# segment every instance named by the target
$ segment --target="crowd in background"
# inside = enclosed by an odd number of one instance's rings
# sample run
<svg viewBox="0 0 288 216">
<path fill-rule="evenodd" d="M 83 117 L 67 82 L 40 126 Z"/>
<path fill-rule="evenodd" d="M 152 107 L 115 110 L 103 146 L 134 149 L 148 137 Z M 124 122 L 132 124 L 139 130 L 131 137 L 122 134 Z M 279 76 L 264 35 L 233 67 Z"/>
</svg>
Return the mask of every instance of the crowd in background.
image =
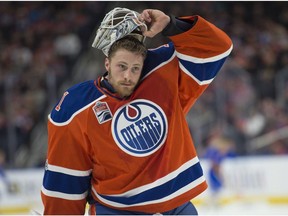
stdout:
<svg viewBox="0 0 288 216">
<path fill-rule="evenodd" d="M 21 150 L 24 146 L 28 149 L 33 139 L 31 133 L 38 123 L 47 120 L 47 110 L 63 92 L 58 92 L 64 81 L 71 79 L 71 73 L 79 56 L 91 49 L 91 39 L 105 14 L 112 6 L 129 7 L 135 10 L 149 8 L 157 8 L 177 16 L 184 15 L 199 14 L 222 29 L 232 38 L 234 49 L 225 66 L 213 83 L 195 105 L 187 117 L 200 156 L 204 156 L 209 149 L 221 145 L 218 140 L 225 140 L 225 147 L 229 142 L 229 149 L 239 155 L 260 154 L 288 154 L 288 138 L 280 139 L 256 151 L 251 151 L 249 144 L 251 139 L 266 133 L 288 126 L 288 2 L 189 2 L 127 2 L 123 3 L 94 1 L 70 2 L 35 2 L 0 2 L 0 150 L 3 163 L 9 164 L 13 161 L 14 153 Z M 158 37 L 152 43 L 161 43 L 162 38 Z M 95 78 L 99 71 L 95 67 Z"/>
<path fill-rule="evenodd" d="M 89 46 L 87 42 L 99 20 L 104 14 L 106 4 L 100 3 L 94 2 L 0 2 L 0 26 L 1 30 L 0 35 L 0 87 L 1 91 L 0 96 L 0 149 L 6 153 L 6 160 L 10 162 L 13 160 L 14 153 L 24 146 L 29 146 L 31 142 L 31 133 L 38 121 L 46 121 L 46 110 L 50 103 L 55 103 L 54 98 L 57 94 L 57 90 L 64 80 L 70 79 L 70 73 L 77 58 Z"/>
</svg>

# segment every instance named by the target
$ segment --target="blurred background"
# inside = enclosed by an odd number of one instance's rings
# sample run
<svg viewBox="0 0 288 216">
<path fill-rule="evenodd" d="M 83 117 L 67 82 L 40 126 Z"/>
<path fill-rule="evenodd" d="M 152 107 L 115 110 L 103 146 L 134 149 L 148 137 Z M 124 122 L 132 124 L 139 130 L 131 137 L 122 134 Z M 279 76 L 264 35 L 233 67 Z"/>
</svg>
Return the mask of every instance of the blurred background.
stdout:
<svg viewBox="0 0 288 216">
<path fill-rule="evenodd" d="M 187 118 L 199 156 L 202 161 L 210 186 L 208 192 L 195 201 L 197 205 L 204 207 L 203 213 L 213 214 L 206 209 L 208 204 L 216 215 L 216 206 L 228 206 L 243 198 L 249 203 L 265 196 L 270 204 L 284 206 L 284 213 L 288 213 L 287 175 L 284 171 L 288 158 L 288 2 L 244 1 L 235 2 L 193 1 L 144 1 L 138 2 L 90 1 L 36 2 L 5 1 L 0 3 L 0 167 L 0 213 L 9 214 L 24 212 L 39 205 L 42 174 L 46 158 L 47 142 L 47 115 L 66 89 L 72 85 L 90 79 L 94 79 L 104 72 L 104 57 L 102 52 L 91 47 L 96 31 L 106 13 L 115 7 L 125 7 L 138 11 L 148 8 L 159 9 L 176 16 L 200 15 L 225 31 L 232 39 L 234 46 L 232 53 L 219 74 L 190 111 Z M 158 46 L 170 40 L 158 35 L 152 39 L 146 38 L 147 47 Z M 27 194 L 32 200 L 27 201 Z"/>
</svg>

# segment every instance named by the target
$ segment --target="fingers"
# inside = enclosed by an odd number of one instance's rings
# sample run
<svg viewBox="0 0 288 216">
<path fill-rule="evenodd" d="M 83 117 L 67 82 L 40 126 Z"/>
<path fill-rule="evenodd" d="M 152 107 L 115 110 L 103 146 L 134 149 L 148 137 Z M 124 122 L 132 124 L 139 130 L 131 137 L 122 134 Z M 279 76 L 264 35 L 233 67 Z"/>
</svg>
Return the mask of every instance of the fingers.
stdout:
<svg viewBox="0 0 288 216">
<path fill-rule="evenodd" d="M 147 9 L 143 11 L 140 16 L 143 21 L 150 23 L 152 20 L 151 16 L 152 18 L 152 11 L 154 10 L 150 9 Z"/>
<path fill-rule="evenodd" d="M 152 20 L 152 15 L 151 17 L 152 11 L 152 9 L 147 9 L 145 10 L 140 14 L 139 19 L 141 22 L 145 22 L 147 26 L 149 29 L 142 28 L 141 31 L 142 29 L 142 34 L 147 37 L 152 37 L 154 36 L 152 27 L 153 27 Z"/>
<path fill-rule="evenodd" d="M 160 32 L 166 27 L 170 20 L 170 17 L 166 15 L 166 14 L 159 10 L 153 9 L 147 9 L 143 11 L 139 17 L 140 20 L 145 21 L 146 25 L 147 23 L 148 29 L 142 32 L 144 36 L 149 37 L 153 37 Z"/>
</svg>

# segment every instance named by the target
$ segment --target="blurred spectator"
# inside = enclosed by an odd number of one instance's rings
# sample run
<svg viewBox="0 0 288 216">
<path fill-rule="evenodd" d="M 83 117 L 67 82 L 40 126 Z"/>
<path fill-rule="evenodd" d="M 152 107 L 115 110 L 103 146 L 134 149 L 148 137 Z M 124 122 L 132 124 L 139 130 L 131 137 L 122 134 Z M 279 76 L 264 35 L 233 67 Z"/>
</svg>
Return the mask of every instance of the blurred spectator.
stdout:
<svg viewBox="0 0 288 216">
<path fill-rule="evenodd" d="M 81 47 L 81 42 L 77 35 L 69 32 L 57 37 L 54 44 L 55 46 L 55 50 L 58 55 L 63 56 L 71 57 L 71 58 L 75 57 L 80 53 Z"/>
</svg>

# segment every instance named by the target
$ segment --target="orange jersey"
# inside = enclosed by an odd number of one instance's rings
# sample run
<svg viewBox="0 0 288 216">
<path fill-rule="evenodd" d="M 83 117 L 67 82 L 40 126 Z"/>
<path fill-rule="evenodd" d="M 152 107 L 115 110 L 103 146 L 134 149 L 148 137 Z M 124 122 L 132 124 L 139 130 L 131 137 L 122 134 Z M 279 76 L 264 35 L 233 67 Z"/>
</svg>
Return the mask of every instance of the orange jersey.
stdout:
<svg viewBox="0 0 288 216">
<path fill-rule="evenodd" d="M 158 48 L 149 50 L 144 65 L 141 82 L 129 98 L 120 99 L 99 85 L 100 79 L 88 81 L 74 86 L 66 91 L 62 98 L 49 115 L 48 128 L 48 149 L 47 160 L 41 193 L 44 206 L 44 214 L 84 214 L 88 197 L 112 208 L 150 213 L 163 212 L 173 209 L 190 200 L 205 190 L 207 186 L 188 127 L 185 116 L 194 103 L 213 80 L 232 49 L 232 43 L 229 37 L 222 31 L 199 16 L 181 17 L 181 19 L 193 20 L 197 17 L 197 22 L 189 31 L 170 37 L 171 42 Z"/>
</svg>

